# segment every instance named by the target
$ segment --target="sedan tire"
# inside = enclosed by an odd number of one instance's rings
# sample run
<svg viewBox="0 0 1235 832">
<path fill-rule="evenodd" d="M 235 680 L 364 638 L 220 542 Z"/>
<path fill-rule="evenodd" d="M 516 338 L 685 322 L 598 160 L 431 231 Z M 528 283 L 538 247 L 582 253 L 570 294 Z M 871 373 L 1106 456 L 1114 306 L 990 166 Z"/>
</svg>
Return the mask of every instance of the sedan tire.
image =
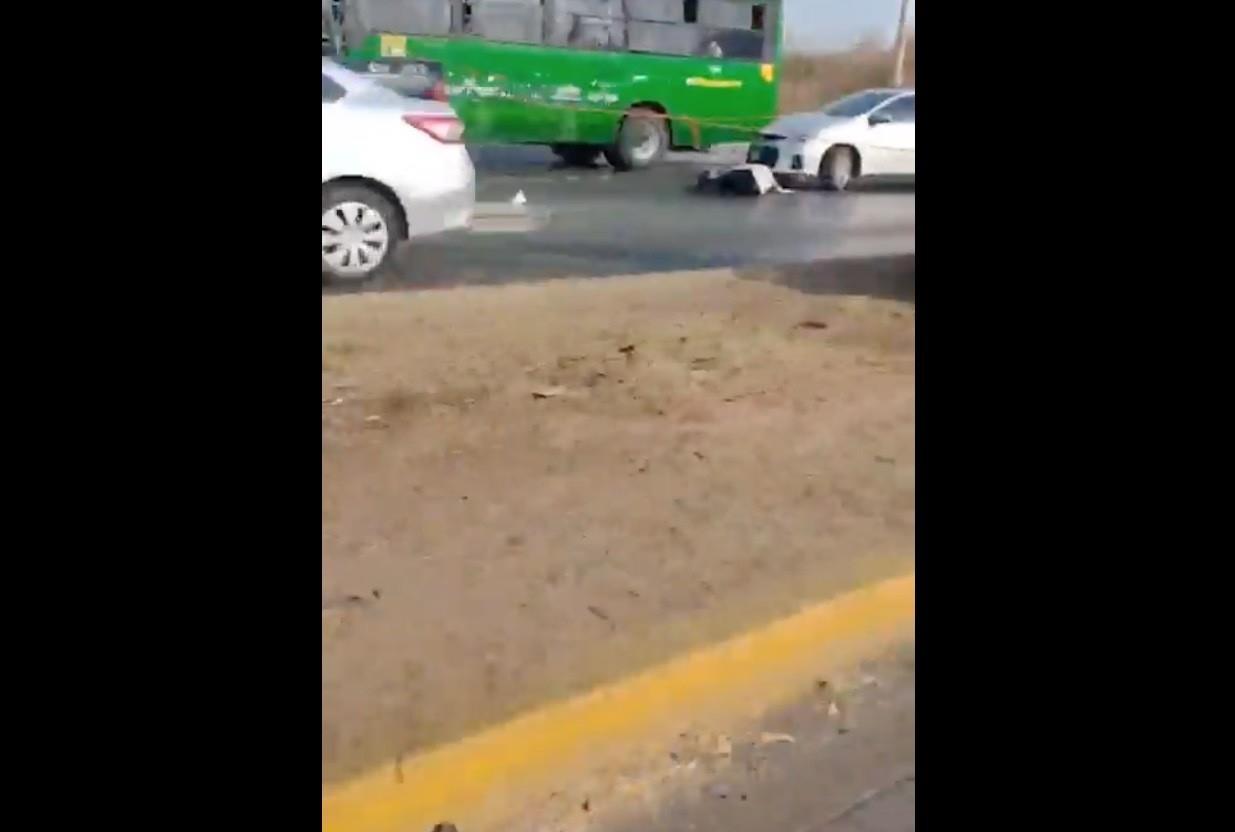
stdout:
<svg viewBox="0 0 1235 832">
<path fill-rule="evenodd" d="M 396 245 L 403 236 L 400 214 L 388 198 L 376 189 L 365 185 L 348 183 L 340 185 L 328 185 L 322 189 L 322 265 L 324 277 L 332 282 L 359 283 L 372 278 L 389 266 Z"/>
<path fill-rule="evenodd" d="M 852 148 L 845 146 L 837 146 L 829 149 L 821 160 L 819 174 L 820 183 L 825 190 L 836 191 L 844 191 L 851 183 L 857 171 L 857 160 L 856 155 Z"/>
</svg>

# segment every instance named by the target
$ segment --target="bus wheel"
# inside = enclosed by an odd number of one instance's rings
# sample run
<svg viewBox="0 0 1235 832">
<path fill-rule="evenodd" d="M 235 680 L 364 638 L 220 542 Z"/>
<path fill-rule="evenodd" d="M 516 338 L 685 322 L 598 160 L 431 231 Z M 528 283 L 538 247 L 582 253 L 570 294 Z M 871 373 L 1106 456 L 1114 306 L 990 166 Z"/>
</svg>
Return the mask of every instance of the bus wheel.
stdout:
<svg viewBox="0 0 1235 832">
<path fill-rule="evenodd" d="M 551 145 L 552 150 L 567 166 L 578 167 L 588 167 L 592 166 L 600 152 L 600 148 L 594 145 L 572 143 Z"/>
<path fill-rule="evenodd" d="M 648 110 L 631 109 L 619 125 L 616 141 L 604 150 L 605 157 L 616 170 L 622 171 L 645 168 L 659 161 L 667 151 L 670 144 L 666 120 L 659 114 Z"/>
</svg>

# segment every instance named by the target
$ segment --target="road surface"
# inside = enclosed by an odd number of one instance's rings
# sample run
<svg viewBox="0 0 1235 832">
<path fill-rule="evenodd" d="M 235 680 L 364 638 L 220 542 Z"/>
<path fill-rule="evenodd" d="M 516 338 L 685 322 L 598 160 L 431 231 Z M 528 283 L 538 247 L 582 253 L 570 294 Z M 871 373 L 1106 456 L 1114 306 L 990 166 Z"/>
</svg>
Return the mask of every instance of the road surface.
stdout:
<svg viewBox="0 0 1235 832">
<path fill-rule="evenodd" d="M 867 186 L 851 193 L 799 192 L 752 198 L 694 194 L 691 188 L 701 170 L 736 161 L 731 151 L 721 155 L 677 154 L 653 169 L 619 174 L 603 164 L 591 169 L 566 169 L 545 148 L 481 146 L 472 149 L 478 172 L 477 199 L 483 205 L 507 206 L 520 191 L 527 199 L 526 209 L 539 227 L 517 233 L 459 233 L 411 245 L 399 253 L 393 274 L 363 287 L 367 290 L 496 283 L 570 276 L 598 276 L 689 269 L 805 262 L 820 259 L 912 254 L 915 240 L 915 198 L 912 186 Z"/>
<path fill-rule="evenodd" d="M 667 798 L 632 812 L 620 812 L 621 820 L 600 823 L 598 832 L 763 832 L 913 832 L 915 825 L 915 665 L 913 644 L 908 644 L 866 667 L 856 688 L 843 699 L 844 714 L 829 717 L 827 705 L 814 693 L 764 719 L 758 736 L 779 737 L 785 741 L 733 740 L 730 762 L 701 777 L 689 779 Z"/>
</svg>

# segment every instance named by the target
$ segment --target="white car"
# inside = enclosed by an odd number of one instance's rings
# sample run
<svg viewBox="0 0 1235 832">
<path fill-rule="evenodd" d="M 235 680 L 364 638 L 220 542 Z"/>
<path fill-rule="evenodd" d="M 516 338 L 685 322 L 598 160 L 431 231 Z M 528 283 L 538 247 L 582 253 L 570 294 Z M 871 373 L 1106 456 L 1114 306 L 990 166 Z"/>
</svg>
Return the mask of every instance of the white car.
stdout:
<svg viewBox="0 0 1235 832">
<path fill-rule="evenodd" d="M 475 202 L 475 171 L 466 147 L 462 143 L 463 125 L 449 104 L 406 96 L 326 58 L 322 63 L 322 264 L 324 277 L 350 282 L 369 278 L 389 263 L 392 253 L 401 241 L 470 226 Z"/>
<path fill-rule="evenodd" d="M 856 177 L 899 176 L 916 176 L 915 91 L 902 89 L 870 89 L 847 96 L 815 112 L 796 113 L 778 118 L 761 131 L 759 139 L 750 145 L 747 161 L 767 165 L 778 179 L 795 183 L 815 179 L 827 189 L 844 190 Z"/>
</svg>

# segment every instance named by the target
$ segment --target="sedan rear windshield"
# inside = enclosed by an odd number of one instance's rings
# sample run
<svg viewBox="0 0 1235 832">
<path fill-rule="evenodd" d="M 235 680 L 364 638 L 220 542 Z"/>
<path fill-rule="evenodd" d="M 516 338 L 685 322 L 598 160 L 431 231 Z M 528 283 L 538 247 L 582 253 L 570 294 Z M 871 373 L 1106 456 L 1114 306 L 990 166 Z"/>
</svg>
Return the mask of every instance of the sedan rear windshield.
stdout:
<svg viewBox="0 0 1235 832">
<path fill-rule="evenodd" d="M 381 85 L 398 93 L 404 97 L 429 100 L 434 98 L 435 88 L 443 83 L 444 73 L 439 62 L 405 59 L 384 59 L 380 61 L 350 60 L 342 62 L 344 66 L 357 74 L 374 80 Z"/>
</svg>

